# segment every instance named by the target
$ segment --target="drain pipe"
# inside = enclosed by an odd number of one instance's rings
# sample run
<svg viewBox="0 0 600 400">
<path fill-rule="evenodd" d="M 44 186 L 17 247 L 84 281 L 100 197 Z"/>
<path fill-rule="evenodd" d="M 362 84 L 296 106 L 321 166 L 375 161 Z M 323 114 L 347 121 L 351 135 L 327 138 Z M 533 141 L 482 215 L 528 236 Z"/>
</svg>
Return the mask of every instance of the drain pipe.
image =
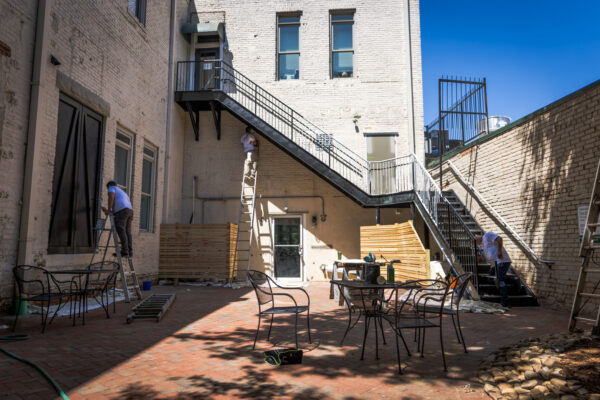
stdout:
<svg viewBox="0 0 600 400">
<path fill-rule="evenodd" d="M 319 195 L 296 195 L 298 196 L 291 195 L 287 196 L 283 195 L 279 195 L 267 196 L 259 195 L 256 199 L 292 199 L 313 198 L 317 198 L 321 200 L 322 210 L 320 217 L 321 221 L 326 222 L 327 216 L 325 213 L 325 201 L 323 196 Z M 213 201 L 222 201 L 235 200 L 239 201 L 240 197 L 238 196 L 232 196 L 210 197 L 197 197 L 194 193 L 194 198 L 202 201 L 201 212 L 202 210 L 201 223 L 204 223 L 204 218 L 205 212 L 204 207 L 206 202 Z"/>
<path fill-rule="evenodd" d="M 415 120 L 414 109 L 414 99 L 413 76 L 412 42 L 410 11 L 410 0 L 405 0 L 404 14 L 405 16 L 404 21 L 406 28 L 406 34 L 408 46 L 407 56 L 409 91 L 410 95 L 409 108 L 409 135 L 412 131 L 412 153 L 417 154 L 416 147 L 416 136 L 414 118 Z"/>
<path fill-rule="evenodd" d="M 33 63 L 31 76 L 26 151 L 24 167 L 23 189 L 19 233 L 17 264 L 28 264 L 27 255 L 34 253 L 28 248 L 30 223 L 34 219 L 31 201 L 34 174 L 40 167 L 43 157 L 39 154 L 41 143 L 36 143 L 38 132 L 42 130 L 43 122 L 43 113 L 40 109 L 41 80 L 48 65 L 48 47 L 46 41 L 46 26 L 51 8 L 50 1 L 38 0 L 34 46 Z"/>
<path fill-rule="evenodd" d="M 173 59 L 174 37 L 175 15 L 175 0 L 171 0 L 170 4 L 169 43 L 168 72 L 168 78 L 166 124 L 165 153 L 163 188 L 162 221 L 164 223 L 168 222 L 168 198 L 169 192 L 168 188 L 169 178 L 169 166 L 171 158 L 170 152 L 171 132 L 172 132 L 171 125 L 173 106 Z"/>
</svg>

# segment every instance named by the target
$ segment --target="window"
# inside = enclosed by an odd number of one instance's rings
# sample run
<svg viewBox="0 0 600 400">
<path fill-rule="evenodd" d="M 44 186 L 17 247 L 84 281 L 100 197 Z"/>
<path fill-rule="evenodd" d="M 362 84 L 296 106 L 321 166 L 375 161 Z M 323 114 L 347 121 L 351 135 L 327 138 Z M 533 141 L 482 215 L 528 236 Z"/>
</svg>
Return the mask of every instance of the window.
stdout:
<svg viewBox="0 0 600 400">
<path fill-rule="evenodd" d="M 49 231 L 48 253 L 68 254 L 93 252 L 95 244 L 95 221 L 99 214 L 100 179 L 103 148 L 103 118 L 67 96 L 60 94 L 59 101 L 56 144 L 52 190 L 52 204 Z"/>
<path fill-rule="evenodd" d="M 332 78 L 353 77 L 353 57 L 354 53 L 353 46 L 353 12 L 332 12 L 330 15 L 331 28 L 330 37 L 331 58 L 330 62 L 331 66 L 331 74 Z"/>
<path fill-rule="evenodd" d="M 144 146 L 143 154 L 142 173 L 141 198 L 140 217 L 140 230 L 149 232 L 153 232 L 154 201 L 156 166 L 156 150 L 148 146 Z"/>
<path fill-rule="evenodd" d="M 115 153 L 114 180 L 117 183 L 118 187 L 125 191 L 131 197 L 131 185 L 132 167 L 131 169 L 132 157 L 133 141 L 132 137 L 123 133 L 117 132 L 116 138 Z"/>
<path fill-rule="evenodd" d="M 278 15 L 278 76 L 280 80 L 295 79 L 299 79 L 299 59 L 300 55 L 299 46 L 299 37 L 300 15 L 292 16 Z"/>
<path fill-rule="evenodd" d="M 130 11 L 134 14 L 141 24 L 145 25 L 146 23 L 146 0 L 128 0 L 128 7 Z"/>
</svg>

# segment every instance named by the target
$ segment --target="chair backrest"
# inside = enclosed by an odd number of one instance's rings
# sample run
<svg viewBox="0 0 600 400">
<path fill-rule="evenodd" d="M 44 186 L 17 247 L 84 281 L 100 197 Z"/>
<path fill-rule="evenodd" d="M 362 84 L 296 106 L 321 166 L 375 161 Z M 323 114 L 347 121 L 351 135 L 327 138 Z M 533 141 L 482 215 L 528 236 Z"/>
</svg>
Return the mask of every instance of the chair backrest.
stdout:
<svg viewBox="0 0 600 400">
<path fill-rule="evenodd" d="M 262 272 L 254 270 L 250 270 L 247 272 L 247 276 L 253 287 L 255 291 L 259 305 L 262 305 L 273 301 L 273 292 L 271 284 L 271 279 L 269 276 Z"/>
<path fill-rule="evenodd" d="M 458 307 L 466 291 L 467 284 L 473 279 L 473 274 L 469 272 L 459 275 L 456 279 L 456 284 L 453 288 L 451 296 L 451 303 Z"/>
<path fill-rule="evenodd" d="M 88 275 L 88 285 L 91 284 L 96 286 L 96 287 L 100 285 L 107 288 L 110 283 L 116 280 L 117 274 L 120 269 L 119 264 L 114 261 L 105 260 L 93 263 L 88 266 L 88 270 L 98 271 Z"/>
<path fill-rule="evenodd" d="M 29 295 L 34 294 L 40 294 L 44 295 L 50 293 L 51 289 L 51 283 L 50 275 L 45 268 L 29 265 L 19 265 L 13 268 L 13 273 L 17 286 L 17 297 L 21 297 L 25 294 Z M 61 290 L 59 286 L 57 290 Z"/>
<path fill-rule="evenodd" d="M 435 313 L 439 312 L 441 318 L 450 287 L 450 284 L 443 280 L 424 279 L 414 281 L 415 284 L 422 287 L 420 289 L 416 289 L 413 298 L 412 305 L 419 314 Z"/>
</svg>

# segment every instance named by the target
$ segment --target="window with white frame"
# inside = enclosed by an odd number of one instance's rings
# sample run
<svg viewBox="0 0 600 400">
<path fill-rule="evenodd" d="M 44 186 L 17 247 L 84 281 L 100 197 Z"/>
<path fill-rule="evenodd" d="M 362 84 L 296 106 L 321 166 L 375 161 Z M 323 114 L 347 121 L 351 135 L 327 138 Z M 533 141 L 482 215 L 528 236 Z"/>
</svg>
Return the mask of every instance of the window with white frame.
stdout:
<svg viewBox="0 0 600 400">
<path fill-rule="evenodd" d="M 140 209 L 140 230 L 148 232 L 153 232 L 153 227 L 155 189 L 156 167 L 156 160 L 157 150 L 149 145 L 145 145 L 143 151 L 142 174 L 141 196 Z"/>
<path fill-rule="evenodd" d="M 128 0 L 128 7 L 130 11 L 134 14 L 141 24 L 145 25 L 146 23 L 146 6 L 147 0 Z"/>
<path fill-rule="evenodd" d="M 125 133 L 117 132 L 116 138 L 115 151 L 114 180 L 117 183 L 118 187 L 125 191 L 131 197 L 132 170 L 133 150 L 134 146 L 133 137 Z"/>
<path fill-rule="evenodd" d="M 278 53 L 278 79 L 282 80 L 293 79 L 299 79 L 299 57 L 300 59 L 299 41 L 300 15 L 278 15 L 278 33 L 277 31 L 278 39 L 277 51 Z"/>
<path fill-rule="evenodd" d="M 354 54 L 353 45 L 353 35 L 354 11 L 330 11 L 330 41 L 331 57 L 330 61 L 331 69 L 331 77 L 336 78 L 353 77 L 353 58 Z"/>
</svg>

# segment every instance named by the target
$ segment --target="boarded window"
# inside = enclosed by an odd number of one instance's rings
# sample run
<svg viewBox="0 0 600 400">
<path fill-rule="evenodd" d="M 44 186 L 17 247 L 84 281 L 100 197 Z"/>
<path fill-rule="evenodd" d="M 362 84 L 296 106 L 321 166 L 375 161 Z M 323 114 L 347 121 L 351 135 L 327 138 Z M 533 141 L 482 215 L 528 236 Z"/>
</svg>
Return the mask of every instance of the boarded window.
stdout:
<svg viewBox="0 0 600 400">
<path fill-rule="evenodd" d="M 93 228 L 95 220 L 99 214 L 99 201 L 103 135 L 103 120 L 101 116 L 61 93 L 59 103 L 58 122 L 53 182 L 51 218 L 49 232 L 48 253 L 86 253 L 94 250 L 95 238 Z"/>
</svg>

